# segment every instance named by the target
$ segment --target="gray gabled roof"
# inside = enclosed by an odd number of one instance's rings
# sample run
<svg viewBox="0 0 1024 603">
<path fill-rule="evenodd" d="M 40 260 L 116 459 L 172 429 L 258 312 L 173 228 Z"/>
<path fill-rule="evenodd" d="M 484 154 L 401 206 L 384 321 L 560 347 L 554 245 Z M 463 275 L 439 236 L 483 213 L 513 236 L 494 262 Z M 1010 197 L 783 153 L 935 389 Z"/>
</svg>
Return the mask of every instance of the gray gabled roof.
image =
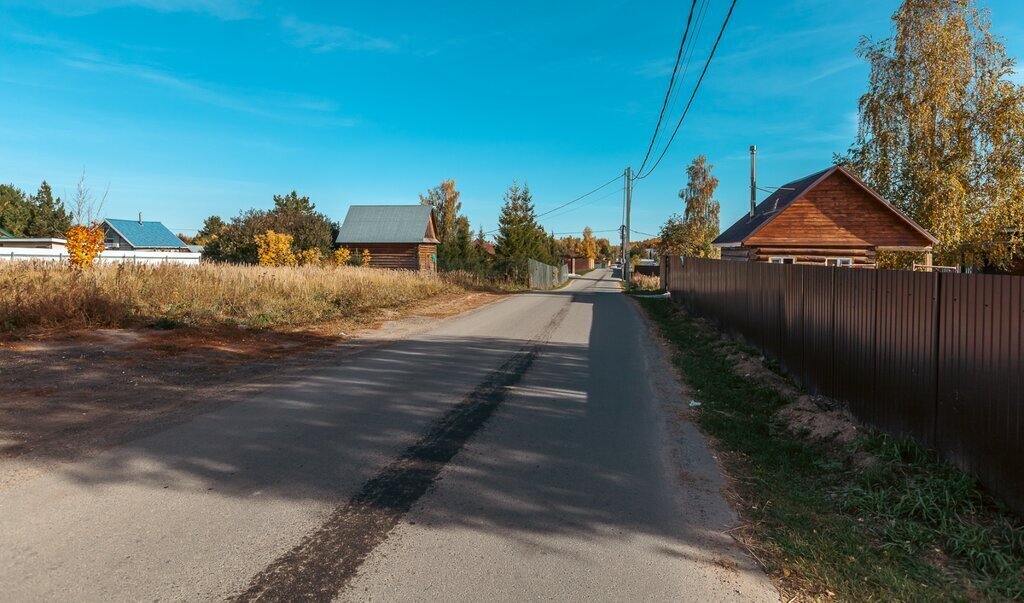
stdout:
<svg viewBox="0 0 1024 603">
<path fill-rule="evenodd" d="M 355 205 L 350 207 L 335 243 L 342 244 L 371 243 L 438 243 L 431 228 L 432 210 L 431 206 L 418 205 Z"/>
<path fill-rule="evenodd" d="M 783 212 L 783 210 L 802 197 L 820 183 L 837 171 L 845 175 L 908 225 L 933 243 L 937 243 L 937 239 L 914 221 L 883 198 L 860 179 L 842 166 L 834 166 L 786 184 L 774 192 L 766 199 L 757 205 L 753 216 L 746 214 L 716 238 L 712 244 L 718 246 L 739 245 Z"/>
</svg>

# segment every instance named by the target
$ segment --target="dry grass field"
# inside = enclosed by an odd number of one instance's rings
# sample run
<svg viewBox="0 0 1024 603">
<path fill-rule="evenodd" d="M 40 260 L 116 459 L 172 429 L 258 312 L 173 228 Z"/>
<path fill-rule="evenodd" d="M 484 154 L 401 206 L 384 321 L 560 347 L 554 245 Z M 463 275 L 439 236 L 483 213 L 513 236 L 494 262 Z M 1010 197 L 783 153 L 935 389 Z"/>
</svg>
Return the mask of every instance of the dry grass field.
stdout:
<svg viewBox="0 0 1024 603">
<path fill-rule="evenodd" d="M 371 310 L 396 309 L 439 295 L 493 288 L 490 284 L 461 273 L 436 275 L 353 267 L 305 267 L 271 268 L 252 266 L 206 264 L 198 266 L 99 265 L 82 272 L 60 265 L 40 262 L 0 263 L 0 331 L 30 328 L 65 328 L 159 326 L 165 327 L 231 325 L 255 329 L 298 328 L 354 317 Z"/>
<path fill-rule="evenodd" d="M 97 451 L 243 398 L 259 389 L 317 367 L 336 365 L 350 356 L 427 329 L 437 320 L 489 303 L 512 286 L 463 274 L 428 275 L 350 267 L 266 268 L 228 265 L 174 266 L 101 265 L 82 273 L 57 264 L 0 262 L 0 445 L 0 488 L 60 463 Z"/>
</svg>

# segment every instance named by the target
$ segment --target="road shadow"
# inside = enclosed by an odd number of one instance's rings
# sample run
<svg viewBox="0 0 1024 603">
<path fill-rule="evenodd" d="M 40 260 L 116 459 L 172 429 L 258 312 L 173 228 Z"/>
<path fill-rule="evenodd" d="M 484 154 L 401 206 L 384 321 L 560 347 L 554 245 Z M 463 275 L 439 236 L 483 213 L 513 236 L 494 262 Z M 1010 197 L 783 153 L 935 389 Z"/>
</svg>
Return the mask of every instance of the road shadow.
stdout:
<svg viewBox="0 0 1024 603">
<path fill-rule="evenodd" d="M 667 542 L 656 553 L 708 562 L 727 539 L 720 533 L 735 520 L 718 493 L 721 483 L 705 477 L 680 488 L 662 446 L 668 444 L 645 359 L 647 353 L 637 332 L 645 327 L 625 296 L 608 286 L 528 293 L 523 298 L 564 298 L 569 309 L 521 381 L 513 385 L 498 409 L 452 461 L 444 479 L 414 509 L 430 528 L 456 527 L 499 534 L 531 542 L 559 533 L 583 540 L 617 534 L 649 534 Z M 189 422 L 59 469 L 56 475 L 81 490 L 110 493 L 110 486 L 125 485 L 161 493 L 209 493 L 224 498 L 314 502 L 340 506 L 431 430 L 453 405 L 465 400 L 512 356 L 532 346 L 531 341 L 509 337 L 433 337 L 407 339 L 263 393 L 252 399 L 198 416 Z M 680 513 L 679 496 L 694 506 L 694 515 Z M 112 500 L 111 512 L 133 513 Z M 604 275 L 584 275 L 583 281 L 608 280 Z M 431 504 L 433 495 L 443 496 L 447 504 Z M 710 455 L 702 461 L 715 471 Z"/>
</svg>

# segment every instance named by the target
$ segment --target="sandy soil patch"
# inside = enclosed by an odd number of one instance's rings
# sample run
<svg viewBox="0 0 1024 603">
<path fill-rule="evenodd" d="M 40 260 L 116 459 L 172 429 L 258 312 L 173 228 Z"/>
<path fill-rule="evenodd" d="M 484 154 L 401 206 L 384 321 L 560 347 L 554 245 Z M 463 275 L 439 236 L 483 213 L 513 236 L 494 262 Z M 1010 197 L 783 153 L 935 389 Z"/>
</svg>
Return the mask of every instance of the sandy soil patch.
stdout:
<svg viewBox="0 0 1024 603">
<path fill-rule="evenodd" d="M 778 411 L 777 415 L 784 420 L 788 430 L 795 435 L 817 441 L 847 444 L 853 441 L 858 433 L 857 422 L 847 410 L 833 400 L 822 396 L 803 395 L 798 398 L 796 402 L 789 404 Z"/>
</svg>

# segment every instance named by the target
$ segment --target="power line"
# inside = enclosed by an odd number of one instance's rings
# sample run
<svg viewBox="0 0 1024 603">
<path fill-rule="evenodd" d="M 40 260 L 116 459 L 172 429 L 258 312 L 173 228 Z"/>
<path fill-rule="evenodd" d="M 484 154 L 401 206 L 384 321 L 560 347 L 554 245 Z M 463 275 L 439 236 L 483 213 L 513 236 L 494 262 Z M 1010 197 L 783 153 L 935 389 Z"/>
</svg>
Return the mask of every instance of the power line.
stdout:
<svg viewBox="0 0 1024 603">
<path fill-rule="evenodd" d="M 658 166 L 666 154 L 679 130 L 695 98 L 723 36 L 734 10 L 737 0 L 732 0 L 729 10 L 727 14 L 706 62 L 683 112 L 679 119 L 675 128 L 672 134 L 658 158 L 652 167 L 645 174 L 637 175 L 637 179 L 647 178 Z"/>
<path fill-rule="evenodd" d="M 594 204 L 611 196 L 622 192 L 625 187 L 610 192 L 610 193 L 597 197 L 585 203 L 580 204 L 565 210 L 557 214 L 546 217 L 549 221 L 554 218 L 560 217 L 572 212 Z"/>
<path fill-rule="evenodd" d="M 710 5 L 710 0 L 703 0 L 701 6 L 698 10 L 698 15 L 694 29 L 689 41 L 687 50 L 684 53 L 684 58 L 682 64 L 682 71 L 678 78 L 680 83 L 684 82 L 692 64 L 692 58 L 697 47 L 697 43 L 700 38 Z M 672 98 L 667 115 L 674 115 L 680 96 L 681 86 L 676 86 L 672 93 Z M 659 147 L 666 131 L 662 129 L 658 136 L 658 141 L 654 146 Z"/>
<path fill-rule="evenodd" d="M 660 235 L 648 233 L 640 231 L 634 229 L 630 229 L 631 232 L 642 235 L 650 237 L 656 238 L 660 237 Z"/>
<path fill-rule="evenodd" d="M 620 175 L 617 176 L 592 190 L 569 201 L 540 214 L 537 214 L 533 217 L 536 219 L 552 213 L 579 201 L 595 193 L 623 177 Z M 492 234 L 500 230 L 500 227 L 491 230 L 484 233 L 485 235 Z"/>
<path fill-rule="evenodd" d="M 551 235 L 553 236 L 558 235 L 562 235 L 583 234 L 584 231 L 568 231 L 552 232 Z M 618 227 L 613 229 L 591 230 L 592 234 L 602 233 L 617 232 L 619 231 Z"/>
<path fill-rule="evenodd" d="M 649 146 L 638 172 L 642 172 L 648 160 L 653 149 L 667 108 L 671 97 L 676 77 L 684 51 L 692 22 L 697 0 L 692 0 L 685 30 L 682 36 L 667 90 Z"/>
<path fill-rule="evenodd" d="M 620 175 L 617 176 L 594 189 L 578 197 L 559 206 L 535 216 L 537 218 L 539 218 L 554 212 L 562 208 L 577 202 L 613 183 L 623 177 Z"/>
</svg>

